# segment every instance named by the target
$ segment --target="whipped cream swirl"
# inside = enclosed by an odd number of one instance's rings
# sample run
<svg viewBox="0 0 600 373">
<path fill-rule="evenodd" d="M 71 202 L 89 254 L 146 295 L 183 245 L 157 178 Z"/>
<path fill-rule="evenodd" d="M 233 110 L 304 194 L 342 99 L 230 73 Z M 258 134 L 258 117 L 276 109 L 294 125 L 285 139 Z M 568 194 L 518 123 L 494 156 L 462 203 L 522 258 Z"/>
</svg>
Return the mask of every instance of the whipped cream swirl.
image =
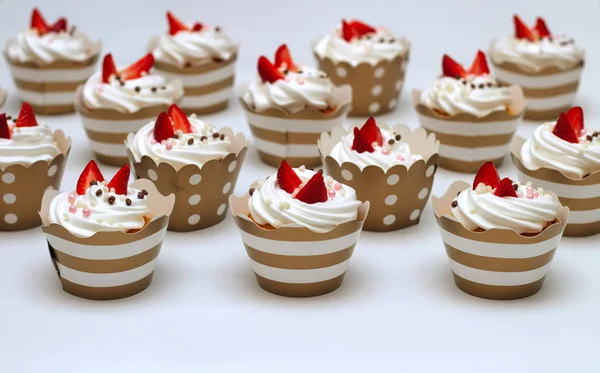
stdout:
<svg viewBox="0 0 600 373">
<path fill-rule="evenodd" d="M 260 225 L 270 225 L 277 228 L 283 225 L 289 225 L 305 227 L 315 232 L 324 233 L 332 230 L 340 224 L 356 219 L 358 208 L 362 202 L 357 200 L 355 189 L 334 181 L 330 176 L 326 177 L 329 199 L 325 202 L 308 204 L 292 197 L 292 195 L 279 187 L 276 174 L 272 174 L 268 179 L 259 181 L 248 203 L 251 218 Z M 304 183 L 308 181 L 316 172 L 306 169 L 303 166 L 294 170 Z"/>
<path fill-rule="evenodd" d="M 151 73 L 142 77 L 121 82 L 111 76 L 109 83 L 102 83 L 101 71 L 89 78 L 83 89 L 83 101 L 85 106 L 89 109 L 99 109 L 104 108 L 113 109 L 125 113 L 133 113 L 147 107 L 172 104 L 180 98 L 183 94 L 182 86 L 180 81 L 176 81 L 168 82 L 163 76 Z"/>
<path fill-rule="evenodd" d="M 33 127 L 21 127 L 11 126 L 12 137 L 9 139 L 0 138 L 0 169 L 6 169 L 9 165 L 18 164 L 28 167 L 38 161 L 43 161 L 50 162 L 61 153 L 54 139 L 52 130 L 48 127 L 43 125 Z"/>
<path fill-rule="evenodd" d="M 493 42 L 490 51 L 490 56 L 495 64 L 509 63 L 514 64 L 529 72 L 538 72 L 546 67 L 555 66 L 562 70 L 567 70 L 572 68 L 585 59 L 585 52 L 574 43 L 573 39 L 566 36 L 557 35 L 551 38 L 545 38 L 533 42 L 526 39 L 518 39 L 514 37 L 506 37 Z"/>
<path fill-rule="evenodd" d="M 547 193 L 540 188 L 536 190 L 530 185 L 518 185 L 517 197 L 499 197 L 493 194 L 491 187 L 480 184 L 474 191 L 471 187 L 459 193 L 455 200 L 457 204 L 452 210 L 453 214 L 464 227 L 474 231 L 480 229 L 485 230 L 503 228 L 509 228 L 521 234 L 526 233 L 540 233 L 548 224 L 556 219 L 558 211 L 562 206 L 554 195 Z"/>
<path fill-rule="evenodd" d="M 120 231 L 125 232 L 142 229 L 150 218 L 150 214 L 147 202 L 147 196 L 143 193 L 144 198 L 139 198 L 138 194 L 144 191 L 133 188 L 128 188 L 127 195 L 119 195 L 109 191 L 105 181 L 96 185 L 89 186 L 84 195 L 78 195 L 74 192 L 64 192 L 56 196 L 51 202 L 49 208 L 49 221 L 53 224 L 59 224 L 76 236 L 89 237 L 98 232 Z"/>
<path fill-rule="evenodd" d="M 178 170 L 189 164 L 193 164 L 201 168 L 207 162 L 214 159 L 222 159 L 232 152 L 230 150 L 232 142 L 230 138 L 224 134 L 219 134 L 213 126 L 196 118 L 197 116 L 193 115 L 188 118 L 193 132 L 185 134 L 178 130 L 176 134 L 177 138 L 171 138 L 159 143 L 155 140 L 153 134 L 154 126 L 154 122 L 149 123 L 137 132 L 133 138 L 132 142 L 126 145 L 132 152 L 137 162 L 141 160 L 142 156 L 149 156 L 158 164 L 163 162 L 170 164 L 174 169 Z"/>
<path fill-rule="evenodd" d="M 478 76 L 470 75 L 465 79 L 457 79 L 449 77 L 441 77 L 434 81 L 426 90 L 421 93 L 420 99 L 422 104 L 435 111 L 452 116 L 462 113 L 470 114 L 476 117 L 484 117 L 496 111 L 506 111 L 512 102 L 509 87 L 500 87 L 494 77 L 488 75 Z"/>
<path fill-rule="evenodd" d="M 578 143 L 571 143 L 563 140 L 552 133 L 555 124 L 551 122 L 538 126 L 534 131 L 532 137 L 525 141 L 521 149 L 521 160 L 523 164 L 527 169 L 534 170 L 544 167 L 558 170 L 564 175 L 573 179 L 580 179 L 596 171 L 600 171 L 600 138 L 597 136 L 587 137 L 585 133 L 581 136 Z"/>
</svg>

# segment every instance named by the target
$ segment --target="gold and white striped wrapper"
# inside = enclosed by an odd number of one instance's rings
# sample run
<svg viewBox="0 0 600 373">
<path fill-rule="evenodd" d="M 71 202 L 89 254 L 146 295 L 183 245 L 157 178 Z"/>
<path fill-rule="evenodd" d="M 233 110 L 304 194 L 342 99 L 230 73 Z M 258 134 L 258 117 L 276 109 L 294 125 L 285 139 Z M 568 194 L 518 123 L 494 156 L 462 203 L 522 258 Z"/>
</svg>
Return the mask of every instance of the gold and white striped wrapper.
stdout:
<svg viewBox="0 0 600 373">
<path fill-rule="evenodd" d="M 76 110 L 80 116 L 91 147 L 97 159 L 102 163 L 115 166 L 120 166 L 128 163 L 128 158 L 125 143 L 128 134 L 137 132 L 140 128 L 149 123 L 155 121 L 160 112 L 166 111 L 169 105 L 159 105 L 150 107 L 146 107 L 134 113 L 124 113 L 111 109 L 98 109 L 90 110 L 86 108 L 83 102 L 82 96 L 83 85 L 77 89 L 75 105 Z M 175 81 L 171 83 L 183 94 L 180 82 Z"/>
<path fill-rule="evenodd" d="M 46 238 L 51 257 L 64 291 L 79 297 L 97 300 L 107 300 L 129 297 L 142 291 L 150 285 L 160 250 L 167 228 L 169 217 L 174 201 L 174 195 L 163 197 L 149 180 L 138 180 L 131 186 L 148 190 L 148 202 L 150 210 L 157 215 L 141 230 L 135 233 L 111 232 L 99 232 L 88 238 L 84 238 L 73 235 L 65 228 L 57 224 L 49 224 L 48 218 L 50 201 L 60 192 L 52 190 L 45 193 L 40 214 L 43 222 L 42 229 Z"/>
<path fill-rule="evenodd" d="M 322 132 L 330 132 L 334 127 L 342 127 L 350 109 L 351 91 L 350 85 L 335 88 L 334 99 L 337 109 L 334 113 L 326 114 L 314 109 L 308 109 L 292 114 L 287 113 L 280 109 L 269 109 L 261 112 L 257 112 L 250 108 L 241 97 L 240 100 L 252 133 L 254 137 L 254 144 L 258 150 L 261 160 L 271 166 L 278 167 L 282 160 L 286 160 L 292 167 L 298 167 L 302 165 L 309 167 L 315 167 L 321 165 L 321 159 L 317 145 L 318 140 Z"/>
<path fill-rule="evenodd" d="M 0 107 L 2 107 L 5 101 L 7 96 L 7 92 L 4 90 L 0 89 Z"/>
<path fill-rule="evenodd" d="M 519 86 L 511 86 L 510 91 L 512 102 L 511 106 L 505 111 L 492 113 L 484 117 L 479 118 L 465 113 L 443 117 L 422 104 L 420 99 L 421 91 L 414 89 L 412 95 L 413 103 L 421 126 L 429 133 L 433 133 L 440 142 L 439 156 L 440 154 L 439 165 L 443 168 L 459 172 L 472 173 L 477 172 L 483 163 L 491 161 L 497 166 L 501 165 L 505 157 L 509 152 L 509 146 L 518 125 L 521 121 L 525 108 L 525 103 L 522 91 Z"/>
<path fill-rule="evenodd" d="M 588 236 L 600 233 L 600 172 L 595 172 L 579 180 L 571 179 L 557 170 L 543 167 L 536 170 L 529 170 L 523 164 L 521 158 L 521 149 L 525 140 L 521 136 L 516 136 L 511 145 L 511 154 L 513 162 L 517 170 L 518 180 L 522 183 L 531 182 L 533 187 L 541 187 L 556 193 L 563 205 L 569 207 L 570 211 L 568 222 L 564 232 L 564 236 Z"/>
<path fill-rule="evenodd" d="M 341 285 L 369 208 L 368 202 L 362 204 L 358 209 L 358 215 L 356 220 L 341 224 L 328 233 L 317 233 L 303 227 L 284 226 L 277 229 L 266 230 L 257 225 L 249 216 L 248 206 L 249 194 L 241 198 L 230 196 L 231 211 L 240 234 L 258 283 L 264 290 L 279 295 L 293 297 L 309 297 L 322 295 L 334 291 Z"/>
<path fill-rule="evenodd" d="M 433 208 L 456 285 L 463 291 L 476 297 L 501 300 L 517 299 L 530 296 L 538 292 L 542 286 L 559 243 L 569 215 L 569 207 L 561 207 L 557 215 L 557 220 L 537 235 L 522 235 L 510 229 L 493 229 L 486 231 L 471 231 L 462 226 L 453 216 L 451 210 L 451 203 L 459 191 L 470 188 L 469 184 L 463 181 L 458 181 L 452 184 L 442 198 L 432 197 Z"/>
</svg>

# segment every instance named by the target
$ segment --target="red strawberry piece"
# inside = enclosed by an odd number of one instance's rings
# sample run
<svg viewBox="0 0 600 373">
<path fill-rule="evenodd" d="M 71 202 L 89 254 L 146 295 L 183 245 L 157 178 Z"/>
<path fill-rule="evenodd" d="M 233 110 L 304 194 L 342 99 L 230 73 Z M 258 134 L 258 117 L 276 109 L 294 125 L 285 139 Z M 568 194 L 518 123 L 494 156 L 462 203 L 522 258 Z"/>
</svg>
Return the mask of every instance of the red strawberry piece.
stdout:
<svg viewBox="0 0 600 373">
<path fill-rule="evenodd" d="M 30 104 L 26 102 L 23 102 L 21 109 L 19 113 L 18 118 L 16 123 L 16 127 L 34 127 L 38 125 L 35 115 L 32 108 Z"/>
<path fill-rule="evenodd" d="M 367 24 L 357 20 L 354 20 L 349 22 L 351 26 L 360 36 L 371 33 L 375 33 L 376 29 L 373 27 Z"/>
<path fill-rule="evenodd" d="M 279 69 L 284 68 L 290 71 L 296 71 L 297 69 L 293 61 L 290 53 L 288 48 L 286 44 L 282 44 L 277 50 L 275 54 L 275 67 Z"/>
<path fill-rule="evenodd" d="M 192 132 L 192 128 L 187 116 L 185 114 L 177 105 L 173 104 L 168 108 L 168 116 L 170 117 L 173 127 L 175 131 L 180 130 L 184 133 L 188 133 Z"/>
<path fill-rule="evenodd" d="M 362 131 L 355 127 L 354 130 L 354 138 L 352 146 L 352 150 L 353 150 L 359 153 L 368 152 L 370 153 L 375 152 L 371 142 L 365 136 Z"/>
<path fill-rule="evenodd" d="M 141 77 L 149 72 L 152 67 L 154 63 L 154 59 L 153 54 L 149 53 L 128 67 L 124 70 L 120 72 L 120 76 L 125 80 L 136 79 Z"/>
<path fill-rule="evenodd" d="M 381 132 L 376 123 L 375 119 L 371 116 L 362 127 L 360 130 L 369 143 L 371 144 L 375 141 L 379 146 L 383 146 L 383 137 Z"/>
<path fill-rule="evenodd" d="M 265 56 L 260 56 L 258 60 L 258 72 L 263 82 L 273 83 L 280 79 L 284 79 L 283 73 L 277 69 L 275 65 L 273 65 Z"/>
<path fill-rule="evenodd" d="M 498 173 L 493 163 L 494 162 L 486 162 L 481 166 L 476 175 L 473 184 L 473 190 L 475 190 L 480 183 L 482 183 L 493 188 L 496 188 L 500 181 Z"/>
<path fill-rule="evenodd" d="M 573 107 L 568 111 L 567 116 L 570 124 L 578 137 L 584 129 L 584 114 L 582 108 L 578 106 Z"/>
<path fill-rule="evenodd" d="M 49 32 L 49 28 L 45 20 L 41 14 L 41 12 L 36 8 L 34 8 L 32 13 L 31 20 L 31 27 L 32 29 L 36 29 L 40 35 L 43 35 Z"/>
<path fill-rule="evenodd" d="M 169 34 L 172 35 L 176 35 L 177 33 L 181 31 L 185 31 L 189 30 L 187 26 L 173 15 L 170 11 L 167 11 L 166 15 L 168 20 L 169 26 Z"/>
<path fill-rule="evenodd" d="M 105 56 L 103 60 L 102 71 L 102 82 L 105 83 L 109 83 L 111 75 L 117 75 L 118 73 L 111 53 L 110 53 L 106 55 Z"/>
<path fill-rule="evenodd" d="M 62 17 L 61 16 L 54 24 L 49 27 L 49 31 L 57 33 L 62 32 L 66 32 L 68 28 L 68 23 L 66 18 Z"/>
<path fill-rule="evenodd" d="M 164 112 L 161 112 L 158 117 L 155 123 L 153 131 L 153 136 L 155 140 L 159 143 L 166 139 L 172 138 L 174 135 L 174 130 L 172 122 L 168 114 Z"/>
<path fill-rule="evenodd" d="M 561 139 L 568 142 L 573 143 L 580 143 L 577 135 L 570 123 L 567 114 L 561 112 L 556 124 L 555 125 L 552 133 Z"/>
<path fill-rule="evenodd" d="M 291 166 L 284 160 L 283 160 L 280 165 L 277 172 L 277 179 L 279 187 L 289 193 L 293 193 L 295 189 L 299 187 L 302 183 L 301 179 L 297 175 Z"/>
<path fill-rule="evenodd" d="M 10 139 L 11 137 L 11 132 L 5 113 L 1 113 L 3 114 L 0 114 L 0 138 L 6 139 Z"/>
<path fill-rule="evenodd" d="M 110 181 L 107 185 L 109 191 L 114 187 L 114 193 L 121 195 L 127 195 L 127 189 L 130 173 L 130 167 L 125 163 L 117 172 Z"/>
<path fill-rule="evenodd" d="M 545 22 L 543 18 L 539 17 L 538 17 L 536 21 L 535 30 L 536 30 L 539 37 L 540 38 L 551 37 L 551 33 Z"/>
<path fill-rule="evenodd" d="M 95 161 L 91 160 L 86 166 L 79 178 L 77 184 L 76 189 L 77 195 L 83 195 L 90 186 L 92 181 L 101 182 L 105 180 Z"/>
<path fill-rule="evenodd" d="M 313 176 L 299 192 L 296 196 L 296 199 L 308 204 L 312 204 L 320 202 L 326 202 L 328 199 L 328 195 L 327 190 L 322 173 L 317 171 Z"/>
<path fill-rule="evenodd" d="M 443 76 L 448 77 L 457 78 L 463 78 L 466 76 L 466 72 L 463 67 L 463 66 L 458 63 L 445 53 L 442 60 Z"/>
<path fill-rule="evenodd" d="M 517 15 L 514 15 L 513 20 L 514 18 L 515 32 L 515 37 L 519 39 L 527 39 L 531 41 L 535 41 L 537 38 L 534 32 L 526 25 L 523 22 Z"/>
<path fill-rule="evenodd" d="M 494 195 L 495 195 L 499 197 L 517 197 L 517 195 L 515 189 L 514 189 L 512 180 L 508 178 L 503 178 L 499 183 L 496 188 Z"/>
<path fill-rule="evenodd" d="M 195 32 L 201 31 L 204 27 L 204 25 L 198 22 L 194 23 L 194 24 L 192 28 L 192 31 L 197 31 Z"/>
<path fill-rule="evenodd" d="M 486 59 L 486 56 L 483 51 L 479 50 L 474 60 L 472 65 L 469 70 L 469 74 L 472 74 L 478 76 L 489 74 L 490 72 Z"/>
<path fill-rule="evenodd" d="M 357 37 L 361 36 L 360 35 L 352 25 L 344 20 L 342 20 L 342 37 L 348 42 L 350 42 L 353 38 Z"/>
</svg>

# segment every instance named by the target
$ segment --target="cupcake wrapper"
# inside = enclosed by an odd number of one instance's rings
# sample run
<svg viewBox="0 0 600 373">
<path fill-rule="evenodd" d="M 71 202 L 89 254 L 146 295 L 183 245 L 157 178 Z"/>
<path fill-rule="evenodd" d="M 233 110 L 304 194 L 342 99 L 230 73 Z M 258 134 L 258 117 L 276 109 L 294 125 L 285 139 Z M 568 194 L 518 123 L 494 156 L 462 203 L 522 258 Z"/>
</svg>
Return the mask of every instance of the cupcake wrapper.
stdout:
<svg viewBox="0 0 600 373">
<path fill-rule="evenodd" d="M 316 233 L 304 227 L 283 227 L 273 230 L 264 230 L 248 217 L 248 194 L 241 198 L 230 196 L 231 211 L 241 236 L 259 285 L 266 291 L 279 295 L 293 297 L 311 297 L 325 294 L 336 290 L 341 284 L 369 209 L 368 201 L 359 207 L 357 220 L 341 224 L 328 233 Z"/>
<path fill-rule="evenodd" d="M 173 194 L 175 198 L 175 204 L 169 222 L 168 229 L 172 231 L 184 232 L 202 229 L 215 225 L 222 221 L 226 216 L 229 198 L 235 187 L 247 150 L 248 143 L 243 134 L 239 133 L 234 135 L 232 130 L 228 128 L 221 128 L 218 133 L 223 133 L 233 140 L 230 154 L 222 160 L 211 160 L 200 167 L 191 164 L 177 170 L 167 163 L 158 164 L 148 156 L 143 156 L 138 163 L 129 149 L 128 151 L 129 159 L 138 178 L 144 178 L 152 180 L 161 194 L 166 195 Z M 127 140 L 129 145 L 133 139 L 132 133 Z"/>
<path fill-rule="evenodd" d="M 2 107 L 5 101 L 7 96 L 7 92 L 4 90 L 0 89 L 0 107 Z"/>
<path fill-rule="evenodd" d="M 534 187 L 541 187 L 556 193 L 563 205 L 569 207 L 570 211 L 568 222 L 564 232 L 564 236 L 588 236 L 600 233 L 600 172 L 595 172 L 580 180 L 571 179 L 564 175 L 560 171 L 548 168 L 542 168 L 535 170 L 529 170 L 523 165 L 520 154 L 525 139 L 517 135 L 511 145 L 511 154 L 513 162 L 517 170 L 518 180 L 522 183 L 531 182 Z"/>
<path fill-rule="evenodd" d="M 439 156 L 440 154 L 439 165 L 443 168 L 459 172 L 476 173 L 483 163 L 492 161 L 497 167 L 503 162 L 504 158 L 509 152 L 510 143 L 518 125 L 521 121 L 525 108 L 525 103 L 521 89 L 517 86 L 511 86 L 511 93 L 513 103 L 507 112 L 494 112 L 484 117 L 478 118 L 470 114 L 465 113 L 446 117 L 440 115 L 420 103 L 421 91 L 414 89 L 412 97 L 414 106 L 418 116 L 420 124 L 428 133 L 433 133 L 440 142 Z"/>
<path fill-rule="evenodd" d="M 63 131 L 57 130 L 54 134 L 54 138 L 57 143 L 61 153 L 50 162 L 40 161 L 34 163 L 28 167 L 21 165 L 11 165 L 4 170 L 0 170 L 0 231 L 13 231 L 29 229 L 39 226 L 41 222 L 38 213 L 44 193 L 49 189 L 59 189 L 71 146 L 71 138 L 65 138 Z"/>
<path fill-rule="evenodd" d="M 555 67 L 548 67 L 537 73 L 526 72 L 522 70 L 517 66 L 509 63 L 494 64 L 492 60 L 494 67 L 494 73 L 499 82 L 506 84 L 515 84 L 521 86 L 525 97 L 527 101 L 527 109 L 524 118 L 534 120 L 547 120 L 557 118 L 561 111 L 566 111 L 572 106 L 578 87 L 584 63 L 582 62 L 572 69 L 565 71 L 560 70 Z"/>
<path fill-rule="evenodd" d="M 412 132 L 406 125 L 398 125 L 393 130 L 402 136 L 402 141 L 407 142 L 414 153 L 423 155 L 424 159 L 416 162 L 408 168 L 403 165 L 398 165 L 391 168 L 386 172 L 381 168 L 375 165 L 366 167 L 362 170 L 353 163 L 346 162 L 341 165 L 333 158 L 329 156 L 334 146 L 349 132 L 342 128 L 335 128 L 330 135 L 324 132 L 319 141 L 319 148 L 327 174 L 355 189 L 359 200 L 370 202 L 370 209 L 363 228 L 368 231 L 392 231 L 417 224 L 430 194 L 438 161 L 439 143 L 432 134 L 428 135 L 421 127 Z"/>
<path fill-rule="evenodd" d="M 558 222 L 552 224 L 537 235 L 525 236 L 508 229 L 492 229 L 487 231 L 473 232 L 462 226 L 452 215 L 450 206 L 457 193 L 469 187 L 469 183 L 458 181 L 452 184 L 442 198 L 432 197 L 432 204 L 449 260 L 456 285 L 463 291 L 476 297 L 501 300 L 517 299 L 530 296 L 539 291 L 548 272 L 549 266 L 559 243 L 569 215 L 569 209 L 563 206 L 559 211 L 557 217 Z"/>
<path fill-rule="evenodd" d="M 45 194 L 40 213 L 43 223 L 42 229 L 46 237 L 51 257 L 64 291 L 79 297 L 97 300 L 107 300 L 129 297 L 142 291 L 150 285 L 164 236 L 166 232 L 170 213 L 174 202 L 174 196 L 163 197 L 149 180 L 138 180 L 131 185 L 137 188 L 143 188 L 149 190 L 148 203 L 151 210 L 157 214 L 143 229 L 135 233 L 111 232 L 99 232 L 88 238 L 75 236 L 62 226 L 48 223 L 49 203 L 60 192 L 53 190 Z"/>
</svg>

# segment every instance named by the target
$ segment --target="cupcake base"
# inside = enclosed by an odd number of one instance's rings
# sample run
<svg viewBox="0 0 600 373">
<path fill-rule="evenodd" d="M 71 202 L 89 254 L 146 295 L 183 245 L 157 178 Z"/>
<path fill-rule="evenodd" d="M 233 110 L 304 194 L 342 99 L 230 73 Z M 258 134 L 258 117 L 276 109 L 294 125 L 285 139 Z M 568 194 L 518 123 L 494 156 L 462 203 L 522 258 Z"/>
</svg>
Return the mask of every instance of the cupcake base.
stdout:
<svg viewBox="0 0 600 373">
<path fill-rule="evenodd" d="M 112 300 L 126 298 L 140 293 L 150 286 L 153 276 L 153 272 L 144 278 L 135 282 L 125 285 L 105 288 L 103 287 L 92 287 L 76 284 L 61 277 L 60 279 L 63 291 L 75 296 L 86 299 L 95 300 Z"/>
<path fill-rule="evenodd" d="M 264 290 L 273 294 L 283 296 L 300 298 L 305 297 L 311 297 L 323 295 L 330 293 L 338 289 L 342 284 L 345 273 L 335 278 L 321 282 L 316 283 L 296 284 L 287 283 L 274 281 L 263 277 L 255 273 L 259 286 Z"/>
<path fill-rule="evenodd" d="M 498 286 L 482 284 L 467 280 L 453 273 L 455 283 L 459 289 L 468 294 L 480 298 L 496 300 L 511 300 L 525 298 L 536 294 L 542 287 L 545 277 L 545 276 L 539 280 L 525 285 L 509 286 Z"/>
</svg>

